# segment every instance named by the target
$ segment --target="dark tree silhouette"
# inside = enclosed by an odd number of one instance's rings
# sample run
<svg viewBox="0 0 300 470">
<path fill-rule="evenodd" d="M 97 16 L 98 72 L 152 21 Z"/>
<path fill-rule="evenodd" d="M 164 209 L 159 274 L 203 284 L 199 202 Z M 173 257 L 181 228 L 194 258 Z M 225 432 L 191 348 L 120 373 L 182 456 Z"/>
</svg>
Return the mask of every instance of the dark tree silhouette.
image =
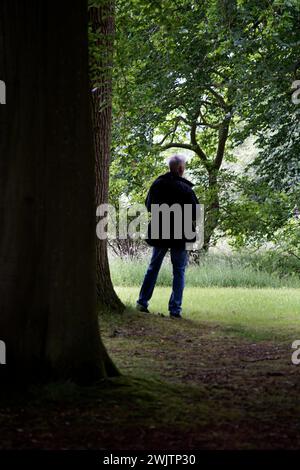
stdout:
<svg viewBox="0 0 300 470">
<path fill-rule="evenodd" d="M 39 379 L 68 378 L 87 381 L 118 373 L 101 342 L 96 311 L 95 278 L 95 239 L 94 162 L 89 99 L 87 27 L 87 0 L 68 1 L 0 0 L 0 72 L 7 88 L 6 105 L 1 106 L 0 126 L 0 338 L 6 342 L 7 365 L 1 366 L 0 373 L 7 378 Z"/>
</svg>

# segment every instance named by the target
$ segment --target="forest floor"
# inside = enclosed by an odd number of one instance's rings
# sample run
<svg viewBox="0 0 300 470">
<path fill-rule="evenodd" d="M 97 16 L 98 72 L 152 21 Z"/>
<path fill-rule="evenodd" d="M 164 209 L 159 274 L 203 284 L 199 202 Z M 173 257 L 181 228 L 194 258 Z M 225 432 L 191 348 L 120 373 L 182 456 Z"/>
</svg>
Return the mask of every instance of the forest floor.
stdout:
<svg viewBox="0 0 300 470">
<path fill-rule="evenodd" d="M 93 387 L 79 387 L 71 383 L 56 384 L 30 390 L 23 396 L 17 393 L 0 399 L 0 448 L 5 449 L 76 449 L 121 450 L 168 450 L 300 448 L 300 367 L 291 363 L 291 337 L 281 336 L 272 339 L 261 336 L 255 339 L 241 333 L 241 329 L 215 322 L 196 321 L 191 319 L 175 320 L 159 314 L 142 314 L 129 309 L 120 317 L 106 315 L 101 320 L 101 329 L 105 345 L 123 375 L 119 378 L 102 381 Z"/>
</svg>

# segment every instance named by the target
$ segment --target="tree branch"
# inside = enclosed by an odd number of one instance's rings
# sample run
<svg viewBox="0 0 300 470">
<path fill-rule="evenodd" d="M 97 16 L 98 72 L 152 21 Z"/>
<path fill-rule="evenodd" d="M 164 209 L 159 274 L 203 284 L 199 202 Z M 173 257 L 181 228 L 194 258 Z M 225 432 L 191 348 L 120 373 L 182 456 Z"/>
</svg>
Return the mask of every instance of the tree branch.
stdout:
<svg viewBox="0 0 300 470">
<path fill-rule="evenodd" d="M 176 119 L 176 123 L 175 128 L 166 134 L 160 143 L 161 145 L 165 141 L 167 137 L 173 133 L 173 137 L 176 130 L 178 126 L 179 121 L 181 120 L 187 124 L 191 126 L 190 134 L 190 138 L 191 144 L 181 143 L 175 143 L 172 141 L 162 147 L 161 150 L 164 151 L 171 148 L 180 148 L 189 150 L 195 152 L 199 156 L 203 163 L 207 163 L 207 157 L 205 153 L 198 144 L 196 135 L 197 127 L 197 120 L 199 116 L 199 112 L 195 115 L 193 123 L 191 123 L 186 119 L 182 116 L 178 116 Z"/>
<path fill-rule="evenodd" d="M 178 127 L 180 121 L 184 122 L 185 124 L 190 125 L 190 123 L 184 117 L 180 115 L 181 116 L 177 116 L 174 120 L 175 123 L 173 128 L 169 131 L 167 132 L 163 138 L 158 144 L 158 145 L 162 145 L 169 136 L 172 135 L 171 143 L 172 141 L 175 133 Z"/>
<path fill-rule="evenodd" d="M 172 142 L 163 146 L 161 150 L 164 151 L 171 148 L 181 148 L 189 150 L 194 151 L 194 149 L 192 145 L 183 143 L 174 143 Z"/>
<path fill-rule="evenodd" d="M 224 155 L 225 147 L 228 136 L 229 131 L 229 127 L 231 119 L 231 113 L 228 113 L 225 117 L 219 128 L 218 146 L 216 156 L 214 160 L 214 167 L 218 169 L 220 168 Z"/>
<path fill-rule="evenodd" d="M 202 115 L 201 111 L 200 109 L 199 113 L 201 120 L 198 124 L 199 125 L 203 125 L 210 128 L 218 130 L 220 126 L 220 123 L 216 124 L 209 123 L 205 118 L 203 114 Z"/>
<path fill-rule="evenodd" d="M 172 137 L 171 141 L 173 140 L 175 132 L 176 132 L 179 122 L 178 116 L 174 121 L 175 121 L 174 126 L 171 130 L 167 132 L 163 138 L 163 139 L 157 144 L 162 145 L 169 136 L 172 135 Z"/>
<path fill-rule="evenodd" d="M 220 105 L 223 109 L 227 111 L 229 110 L 229 106 L 225 101 L 223 97 L 218 93 L 210 86 L 207 87 L 207 88 L 213 95 L 218 101 Z"/>
<path fill-rule="evenodd" d="M 197 125 L 197 121 L 194 121 L 191 126 L 191 132 L 190 134 L 191 142 L 193 149 L 201 159 L 201 160 L 205 162 L 207 161 L 207 157 L 206 155 L 199 145 L 197 141 L 196 135 Z M 197 119 L 198 115 L 196 118 Z"/>
</svg>

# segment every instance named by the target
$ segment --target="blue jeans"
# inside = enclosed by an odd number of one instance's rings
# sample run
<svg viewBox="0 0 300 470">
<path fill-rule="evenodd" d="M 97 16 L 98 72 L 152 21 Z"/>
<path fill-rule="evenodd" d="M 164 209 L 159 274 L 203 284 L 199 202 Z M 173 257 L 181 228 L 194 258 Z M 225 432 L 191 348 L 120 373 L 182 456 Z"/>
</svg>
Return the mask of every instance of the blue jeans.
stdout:
<svg viewBox="0 0 300 470">
<path fill-rule="evenodd" d="M 173 279 L 172 292 L 169 301 L 169 312 L 176 315 L 181 313 L 181 307 L 183 294 L 185 275 L 185 269 L 187 262 L 187 252 L 184 248 L 180 249 L 171 248 L 171 260 L 173 268 Z M 147 309 L 150 298 L 151 299 L 159 272 L 161 266 L 164 258 L 169 248 L 164 248 L 154 247 L 151 260 L 142 285 L 139 296 L 138 303 Z"/>
</svg>

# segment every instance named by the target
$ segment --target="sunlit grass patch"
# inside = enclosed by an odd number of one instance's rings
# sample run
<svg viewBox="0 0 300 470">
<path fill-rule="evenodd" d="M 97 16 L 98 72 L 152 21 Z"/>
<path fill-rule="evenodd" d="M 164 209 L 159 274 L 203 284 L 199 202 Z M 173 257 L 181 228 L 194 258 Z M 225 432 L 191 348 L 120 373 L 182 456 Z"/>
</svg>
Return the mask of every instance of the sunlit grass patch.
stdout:
<svg viewBox="0 0 300 470">
<path fill-rule="evenodd" d="M 300 336 L 300 289 L 275 289 L 269 288 L 259 289 L 237 288 L 206 288 L 186 287 L 184 292 L 183 311 L 184 317 L 199 322 L 206 322 L 223 326 L 229 332 L 260 339 L 277 337 Z M 150 311 L 168 314 L 167 307 L 171 288 L 156 287 L 150 306 Z M 134 307 L 138 295 L 139 287 L 117 287 L 117 291 L 121 298 L 127 305 Z"/>
</svg>

